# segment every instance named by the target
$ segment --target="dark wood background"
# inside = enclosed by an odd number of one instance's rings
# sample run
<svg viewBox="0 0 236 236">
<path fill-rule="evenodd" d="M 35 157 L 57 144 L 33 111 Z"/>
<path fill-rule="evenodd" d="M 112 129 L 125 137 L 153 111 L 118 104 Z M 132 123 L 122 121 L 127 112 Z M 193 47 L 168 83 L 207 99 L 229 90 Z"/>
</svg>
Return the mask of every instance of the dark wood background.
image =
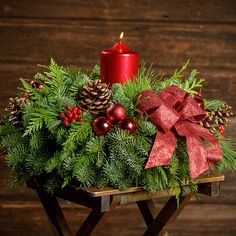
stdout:
<svg viewBox="0 0 236 236">
<path fill-rule="evenodd" d="M 206 85 L 203 91 L 204 96 L 210 98 L 220 98 L 225 100 L 233 106 L 236 113 L 236 1 L 232 0 L 187 0 L 179 1 L 131 0 L 127 1 L 117 0 L 92 1 L 66 0 L 0 0 L 0 110 L 3 111 L 9 96 L 13 96 L 19 83 L 18 78 L 22 76 L 30 79 L 38 69 L 36 64 L 47 64 L 51 56 L 63 65 L 73 64 L 89 69 L 99 62 L 99 50 L 108 48 L 116 42 L 120 32 L 125 31 L 125 41 L 130 48 L 138 51 L 141 59 L 145 60 L 147 65 L 154 64 L 154 68 L 159 72 L 168 74 L 191 58 L 190 68 L 199 68 L 200 76 L 206 78 Z M 216 199 L 202 198 L 193 202 L 170 228 L 170 235 L 199 235 L 203 233 L 207 235 L 236 235 L 236 185 L 235 174 L 227 173 L 225 182 L 222 187 L 222 195 Z M 26 188 L 22 188 L 15 191 L 9 190 L 7 186 L 8 177 L 10 172 L 5 166 L 3 158 L 1 158 L 0 169 L 0 235 L 51 235 L 46 217 L 35 194 Z M 140 235 L 145 227 L 140 215 L 134 205 L 129 205 L 115 211 L 114 215 L 103 229 L 99 235 Z M 87 209 L 63 202 L 65 213 L 74 231 L 81 220 L 77 217 L 84 216 L 88 213 Z M 236 119 L 234 118 L 228 132 L 236 141 Z"/>
</svg>

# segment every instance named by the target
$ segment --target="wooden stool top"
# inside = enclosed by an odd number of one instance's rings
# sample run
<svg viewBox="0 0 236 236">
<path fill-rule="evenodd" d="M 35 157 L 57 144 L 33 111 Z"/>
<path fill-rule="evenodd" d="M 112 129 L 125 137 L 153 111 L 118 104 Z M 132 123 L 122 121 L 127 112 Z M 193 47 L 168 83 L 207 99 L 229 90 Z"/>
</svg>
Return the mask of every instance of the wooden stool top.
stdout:
<svg viewBox="0 0 236 236">
<path fill-rule="evenodd" d="M 78 191 L 82 191 L 81 190 L 87 194 L 92 197 L 98 197 L 110 195 L 117 195 L 131 193 L 140 192 L 147 191 L 142 188 L 143 187 L 131 187 L 126 190 L 122 191 L 112 187 L 94 188 L 95 187 L 79 188 L 79 187 L 75 185 L 71 185 L 71 187 L 72 187 Z M 223 175 L 219 173 L 204 173 L 196 179 L 195 178 L 194 183 L 199 184 L 206 183 L 219 182 L 224 181 L 225 178 L 224 175 Z M 158 193 L 162 196 L 164 194 L 164 196 L 167 195 L 163 193 Z M 168 194 L 169 195 L 171 195 L 169 189 Z"/>
</svg>

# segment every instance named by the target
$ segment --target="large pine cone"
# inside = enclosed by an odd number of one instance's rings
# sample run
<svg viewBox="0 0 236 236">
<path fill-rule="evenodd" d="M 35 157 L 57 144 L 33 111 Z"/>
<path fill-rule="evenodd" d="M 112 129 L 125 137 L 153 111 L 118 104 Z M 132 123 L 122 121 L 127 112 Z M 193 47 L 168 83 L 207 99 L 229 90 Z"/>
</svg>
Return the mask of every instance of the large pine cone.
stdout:
<svg viewBox="0 0 236 236">
<path fill-rule="evenodd" d="M 7 107 L 6 110 L 7 112 L 8 110 L 11 114 L 9 118 L 9 122 L 13 124 L 14 125 L 21 125 L 22 123 L 22 115 L 21 108 L 24 106 L 28 99 L 24 97 L 23 98 L 17 97 L 13 98 L 9 98 L 9 102 Z"/>
<path fill-rule="evenodd" d="M 200 123 L 202 126 L 208 129 L 213 130 L 213 129 L 218 127 L 219 126 L 227 127 L 227 124 L 228 126 L 230 116 L 233 116 L 232 107 L 226 104 L 224 104 L 216 111 L 210 111 L 207 113 L 207 117 Z"/>
<path fill-rule="evenodd" d="M 78 102 L 82 109 L 86 111 L 88 111 L 95 115 L 96 115 L 106 110 L 109 105 L 109 101 L 111 96 L 111 91 L 106 83 L 102 83 L 100 79 L 95 79 L 97 80 L 91 80 L 84 86 L 79 99 Z"/>
</svg>

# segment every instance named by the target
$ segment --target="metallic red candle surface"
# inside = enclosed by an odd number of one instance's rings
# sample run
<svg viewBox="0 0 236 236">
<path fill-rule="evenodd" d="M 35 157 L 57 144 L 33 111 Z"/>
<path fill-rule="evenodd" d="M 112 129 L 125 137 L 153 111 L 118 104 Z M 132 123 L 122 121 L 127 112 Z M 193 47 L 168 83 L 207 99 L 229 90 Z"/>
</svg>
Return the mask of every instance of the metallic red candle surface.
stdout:
<svg viewBox="0 0 236 236">
<path fill-rule="evenodd" d="M 106 50 L 101 51 L 100 71 L 100 75 L 101 81 L 111 85 L 114 83 L 124 83 L 136 76 L 138 72 L 138 53 L 134 51 L 132 51 L 122 42 L 123 36 L 123 31 L 120 36 L 120 42 L 116 43 L 113 47 Z"/>
</svg>

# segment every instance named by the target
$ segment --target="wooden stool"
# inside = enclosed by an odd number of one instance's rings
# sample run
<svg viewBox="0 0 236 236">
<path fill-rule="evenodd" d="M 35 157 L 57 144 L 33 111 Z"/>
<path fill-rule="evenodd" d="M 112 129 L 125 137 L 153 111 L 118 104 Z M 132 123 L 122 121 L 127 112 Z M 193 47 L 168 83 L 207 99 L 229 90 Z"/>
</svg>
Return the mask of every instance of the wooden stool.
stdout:
<svg viewBox="0 0 236 236">
<path fill-rule="evenodd" d="M 125 191 L 120 191 L 116 189 L 108 187 L 99 189 L 95 188 L 81 188 L 71 185 L 60 190 L 54 196 L 46 194 L 43 190 L 39 180 L 35 178 L 27 183 L 27 186 L 36 190 L 43 206 L 46 212 L 54 234 L 58 236 L 72 236 L 71 232 L 67 224 L 57 199 L 58 197 L 93 209 L 75 235 L 78 236 L 85 236 L 90 235 L 98 230 L 99 226 L 103 224 L 109 215 L 116 206 L 134 202 L 136 202 L 147 226 L 147 230 L 143 235 L 147 236 L 163 235 L 165 231 L 165 226 L 176 218 L 194 195 L 186 186 L 184 186 L 185 190 L 182 196 L 181 195 L 178 207 L 174 194 L 171 190 L 167 191 L 150 194 L 141 187 L 134 187 L 130 188 Z M 224 180 L 224 175 L 213 173 L 207 173 L 200 176 L 196 181 L 198 189 L 198 193 L 204 194 L 210 196 L 215 196 L 219 195 L 219 182 Z M 156 215 L 157 211 L 152 200 L 163 197 L 170 197 L 157 216 Z"/>
</svg>

